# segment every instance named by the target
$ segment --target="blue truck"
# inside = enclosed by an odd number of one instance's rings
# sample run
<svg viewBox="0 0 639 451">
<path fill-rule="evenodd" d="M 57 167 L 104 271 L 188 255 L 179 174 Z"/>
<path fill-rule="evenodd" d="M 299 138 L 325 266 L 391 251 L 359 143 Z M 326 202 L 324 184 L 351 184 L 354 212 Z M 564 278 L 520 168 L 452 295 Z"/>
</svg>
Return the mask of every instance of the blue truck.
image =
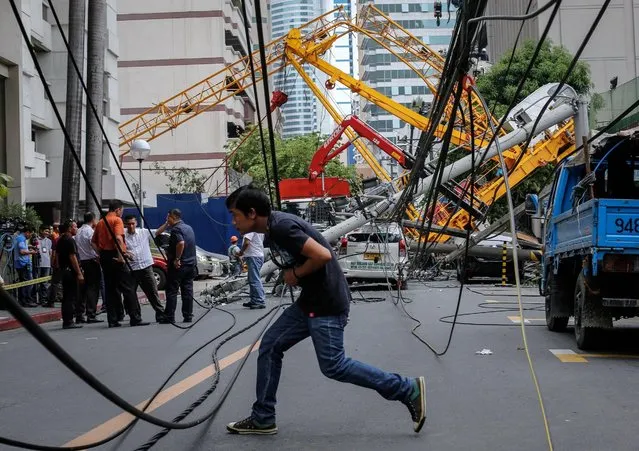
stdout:
<svg viewBox="0 0 639 451">
<path fill-rule="evenodd" d="M 587 153 L 580 152 L 562 162 L 556 173 L 545 213 L 545 225 L 540 291 L 545 297 L 545 315 L 548 329 L 557 332 L 565 331 L 570 317 L 574 317 L 574 331 L 577 345 L 581 350 L 596 347 L 604 329 L 611 328 L 614 320 L 639 316 L 639 130 L 635 129 L 604 138 Z"/>
</svg>

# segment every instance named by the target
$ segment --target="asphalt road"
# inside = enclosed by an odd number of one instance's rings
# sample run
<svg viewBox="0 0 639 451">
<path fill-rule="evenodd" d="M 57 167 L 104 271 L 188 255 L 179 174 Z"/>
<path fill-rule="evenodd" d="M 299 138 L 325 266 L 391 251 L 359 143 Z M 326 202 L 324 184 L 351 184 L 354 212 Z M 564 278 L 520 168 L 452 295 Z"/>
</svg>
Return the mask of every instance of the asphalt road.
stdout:
<svg viewBox="0 0 639 451">
<path fill-rule="evenodd" d="M 474 284 L 474 292 L 464 290 L 460 316 L 448 354 L 438 358 L 409 333 L 414 324 L 385 291 L 363 291 L 363 298 L 387 297 L 384 302 L 365 302 L 356 294 L 345 339 L 348 355 L 388 370 L 411 376 L 427 376 L 428 420 L 421 434 L 414 434 L 408 410 L 400 403 L 387 401 L 372 391 L 328 380 L 320 374 L 310 340 L 301 343 L 286 354 L 278 398 L 278 435 L 265 437 L 232 436 L 225 432 L 225 423 L 246 417 L 254 397 L 256 353 L 252 354 L 217 417 L 193 429 L 171 432 L 152 449 L 162 450 L 260 449 L 265 450 L 331 449 L 336 450 L 548 450 L 539 404 L 523 347 L 517 311 L 511 311 L 514 289 Z M 558 334 L 547 331 L 543 321 L 543 305 L 532 289 L 525 289 L 528 344 L 541 387 L 555 450 L 637 450 L 639 445 L 635 435 L 639 401 L 636 378 L 639 361 L 639 328 L 612 331 L 602 350 L 586 354 L 578 352 L 571 333 Z M 45 352 L 24 330 L 0 332 L 0 435 L 55 446 L 103 437 L 129 421 L 120 410 L 95 393 Z M 139 328 L 107 329 L 103 323 L 65 332 L 58 323 L 45 324 L 44 328 L 82 364 L 124 398 L 137 405 L 148 398 L 184 356 L 231 324 L 231 316 L 213 309 L 188 333 L 163 324 Z M 423 323 L 416 332 L 438 349 L 443 349 L 451 326 L 439 318 L 453 314 L 458 290 L 455 282 L 436 282 L 423 285 L 414 281 L 404 293 L 407 299 L 406 309 Z M 211 346 L 183 366 L 152 413 L 171 420 L 210 386 Z M 215 404 L 247 347 L 258 334 L 259 325 L 223 346 L 219 354 L 223 367 L 219 390 L 188 418 L 198 418 Z M 139 423 L 126 436 L 98 449 L 134 450 L 159 430 L 155 426 Z M 245 311 L 238 303 L 224 306 L 237 317 L 235 331 L 264 314 L 264 310 Z M 147 305 L 142 309 L 146 319 L 153 319 L 153 311 Z M 268 298 L 268 306 L 276 306 L 280 299 Z M 484 349 L 492 351 L 490 355 L 475 354 Z M 206 312 L 199 308 L 196 317 Z"/>
</svg>

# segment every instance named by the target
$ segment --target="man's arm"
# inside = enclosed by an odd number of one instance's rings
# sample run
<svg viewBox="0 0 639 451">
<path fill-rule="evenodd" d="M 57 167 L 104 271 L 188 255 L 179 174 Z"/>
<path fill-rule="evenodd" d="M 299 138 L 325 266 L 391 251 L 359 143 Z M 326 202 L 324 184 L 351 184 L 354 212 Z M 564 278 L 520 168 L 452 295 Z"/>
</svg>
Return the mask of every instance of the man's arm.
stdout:
<svg viewBox="0 0 639 451">
<path fill-rule="evenodd" d="M 168 215 L 167 217 L 167 221 L 157 229 L 156 230 L 155 235 L 156 237 L 160 235 L 169 227 L 168 220 Z"/>
<path fill-rule="evenodd" d="M 76 273 L 78 279 L 81 283 L 85 281 L 84 280 L 83 274 L 80 267 L 76 254 L 70 254 L 70 256 L 69 257 L 73 268 Z"/>
<path fill-rule="evenodd" d="M 251 240 L 249 238 L 245 237 L 244 236 L 242 247 L 237 255 L 241 257 L 248 248 L 250 245 Z"/>
<path fill-rule="evenodd" d="M 284 279 L 287 284 L 292 285 L 297 285 L 300 278 L 302 278 L 317 271 L 326 265 L 333 257 L 330 251 L 312 238 L 308 237 L 301 250 L 301 255 L 307 258 L 306 260 L 301 266 L 284 271 Z"/>
<path fill-rule="evenodd" d="M 181 266 L 181 257 L 185 247 L 185 241 L 181 241 L 177 242 L 176 247 L 176 253 L 174 263 L 174 265 L 178 270 Z"/>
</svg>

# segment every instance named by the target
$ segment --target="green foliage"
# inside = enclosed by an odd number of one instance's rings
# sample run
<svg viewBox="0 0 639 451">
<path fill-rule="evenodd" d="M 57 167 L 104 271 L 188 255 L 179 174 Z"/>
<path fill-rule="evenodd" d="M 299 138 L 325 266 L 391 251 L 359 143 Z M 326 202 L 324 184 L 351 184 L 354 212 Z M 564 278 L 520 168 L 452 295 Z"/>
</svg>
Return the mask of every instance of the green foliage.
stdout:
<svg viewBox="0 0 639 451">
<path fill-rule="evenodd" d="M 13 180 L 12 177 L 11 177 L 6 174 L 0 173 L 0 198 L 5 198 L 7 197 L 9 193 L 9 189 L 8 184 Z"/>
<path fill-rule="evenodd" d="M 309 166 L 313 156 L 317 149 L 323 141 L 318 133 L 304 135 L 285 139 L 275 135 L 275 144 L 279 179 L 294 178 L 304 178 L 308 177 Z M 231 151 L 237 148 L 236 153 L 231 157 L 230 166 L 235 170 L 242 173 L 247 173 L 253 178 L 253 182 L 258 186 L 266 189 L 266 177 L 259 131 L 255 131 L 239 148 L 235 142 L 229 146 Z M 336 160 L 332 160 L 326 165 L 325 176 L 340 177 L 348 180 L 351 186 L 351 190 L 355 192 L 361 188 L 361 178 L 356 172 L 354 167 L 349 167 Z M 269 166 L 269 170 L 272 171 L 268 131 L 264 129 L 264 135 Z M 249 126 L 240 138 L 239 142 L 256 126 Z"/>
<path fill-rule="evenodd" d="M 537 45 L 535 40 L 527 40 L 516 51 L 510 68 L 507 72 L 511 52 L 507 52 L 491 69 L 477 79 L 477 87 L 491 107 L 496 104 L 495 114 L 500 117 L 506 113 L 506 109 L 512 100 L 520 81 L 523 77 Z M 527 76 L 522 90 L 515 102 L 519 102 L 544 84 L 556 82 L 560 82 L 567 70 L 573 57 L 564 47 L 555 45 L 547 39 L 544 43 L 531 71 Z M 591 80 L 590 68 L 587 63 L 579 61 L 566 82 L 579 93 L 584 94 L 590 93 L 594 85 Z M 593 98 L 592 106 L 593 110 L 602 106 L 601 99 Z"/>
<path fill-rule="evenodd" d="M 168 186 L 170 194 L 193 193 L 205 193 L 205 184 L 208 179 L 208 175 L 200 173 L 198 170 L 181 167 L 166 168 L 155 161 L 153 168 L 155 173 L 166 176 L 168 180 Z"/>
<path fill-rule="evenodd" d="M 0 220 L 15 219 L 19 219 L 25 222 L 35 230 L 42 224 L 42 220 L 36 211 L 31 207 L 24 207 L 23 205 L 16 203 L 7 203 L 9 204 L 4 203 L 0 203 Z"/>
<path fill-rule="evenodd" d="M 497 117 L 503 116 L 512 100 L 520 81 L 523 77 L 537 45 L 535 40 L 527 40 L 516 51 L 510 68 L 507 72 L 511 51 L 507 52 L 488 72 L 477 79 L 477 87 L 491 108 L 495 105 L 495 112 Z M 555 45 L 546 39 L 531 71 L 526 78 L 523 89 L 516 101 L 517 103 L 546 83 L 560 82 L 567 71 L 573 57 L 564 47 Z M 589 64 L 579 61 L 566 82 L 580 94 L 588 94 L 592 96 L 590 106 L 591 112 L 595 111 L 603 106 L 603 100 L 601 96 L 592 93 L 592 84 Z M 515 206 L 523 202 L 527 193 L 538 193 L 550 180 L 554 166 L 548 165 L 537 170 L 517 185 L 513 190 L 513 202 Z M 496 220 L 508 212 L 505 196 L 494 203 L 488 216 L 489 221 Z"/>
</svg>

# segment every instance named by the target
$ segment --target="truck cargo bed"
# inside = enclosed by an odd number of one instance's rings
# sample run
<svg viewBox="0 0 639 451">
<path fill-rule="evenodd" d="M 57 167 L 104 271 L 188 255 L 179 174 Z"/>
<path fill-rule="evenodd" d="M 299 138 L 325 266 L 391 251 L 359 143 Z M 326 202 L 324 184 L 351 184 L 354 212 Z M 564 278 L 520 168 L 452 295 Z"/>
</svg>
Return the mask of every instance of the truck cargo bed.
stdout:
<svg viewBox="0 0 639 451">
<path fill-rule="evenodd" d="M 569 252 L 576 252 L 593 248 L 622 248 L 626 250 L 639 249 L 639 200 L 631 199 L 592 199 L 582 204 L 575 210 L 566 212 L 556 217 L 551 224 L 554 229 L 553 237 L 556 242 L 554 255 Z"/>
</svg>

